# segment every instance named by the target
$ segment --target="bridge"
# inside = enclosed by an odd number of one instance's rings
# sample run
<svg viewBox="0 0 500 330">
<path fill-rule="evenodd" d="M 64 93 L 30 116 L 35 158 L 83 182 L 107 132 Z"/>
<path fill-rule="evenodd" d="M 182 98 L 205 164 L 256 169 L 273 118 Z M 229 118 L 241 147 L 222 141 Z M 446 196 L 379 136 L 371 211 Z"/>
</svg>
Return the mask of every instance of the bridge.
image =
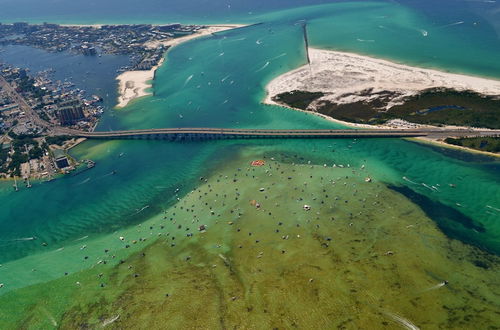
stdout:
<svg viewBox="0 0 500 330">
<path fill-rule="evenodd" d="M 449 129 L 437 129 L 433 128 L 421 129 L 345 129 L 341 130 L 329 129 L 308 129 L 300 130 L 278 129 L 241 129 L 219 128 L 161 128 L 159 129 L 149 129 L 127 130 L 100 132 L 87 132 L 69 129 L 60 130 L 58 134 L 64 134 L 77 137 L 82 137 L 92 139 L 144 139 L 161 140 L 180 141 L 226 139 L 254 139 L 287 138 L 398 138 L 423 137 L 437 138 L 456 137 L 491 136 L 500 136 L 500 130 Z"/>
</svg>

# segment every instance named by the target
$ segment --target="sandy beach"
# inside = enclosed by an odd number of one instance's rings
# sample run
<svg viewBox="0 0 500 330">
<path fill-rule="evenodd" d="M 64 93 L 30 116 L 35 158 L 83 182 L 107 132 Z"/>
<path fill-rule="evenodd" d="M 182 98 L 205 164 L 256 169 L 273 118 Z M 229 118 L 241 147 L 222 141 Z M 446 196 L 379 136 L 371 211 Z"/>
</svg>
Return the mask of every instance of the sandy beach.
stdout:
<svg viewBox="0 0 500 330">
<path fill-rule="evenodd" d="M 125 71 L 116 78 L 119 82 L 119 94 L 117 108 L 121 108 L 125 106 L 134 99 L 152 94 L 146 90 L 152 87 L 150 81 L 153 80 L 155 72 L 163 63 L 165 59 L 162 59 L 158 65 L 149 70 Z M 150 48 L 156 48 L 162 45 L 166 47 L 170 47 L 168 51 L 174 47 L 182 43 L 196 38 L 231 29 L 241 27 L 244 25 L 231 24 L 226 25 L 211 25 L 192 34 L 183 37 L 165 40 L 163 41 L 156 41 L 147 43 L 146 46 Z"/>
<path fill-rule="evenodd" d="M 500 96 L 500 81 L 496 80 L 451 73 L 399 64 L 384 60 L 356 54 L 310 48 L 309 52 L 311 63 L 277 77 L 268 84 L 265 103 L 276 104 L 270 99 L 275 95 L 296 90 L 315 92 L 322 92 L 326 95 L 310 104 L 311 111 L 319 101 L 328 101 L 338 104 L 343 104 L 369 100 L 379 97 L 378 93 L 386 91 L 394 92 L 395 96 L 389 103 L 386 108 L 401 103 L 404 98 L 416 94 L 425 89 L 442 87 L 455 89 L 460 91 L 471 90 L 485 95 Z"/>
<path fill-rule="evenodd" d="M 327 101 L 338 104 L 344 104 L 372 100 L 377 97 L 379 92 L 388 91 L 395 92 L 396 96 L 388 103 L 387 108 L 400 103 L 406 97 L 417 94 L 425 89 L 442 87 L 455 89 L 461 91 L 469 90 L 491 96 L 500 96 L 500 81 L 496 80 L 415 67 L 394 63 L 389 61 L 351 53 L 325 50 L 310 48 L 309 52 L 311 63 L 277 77 L 266 86 L 265 104 L 282 106 L 309 114 L 350 127 L 359 128 L 399 129 L 404 127 L 388 125 L 374 125 L 353 123 L 339 120 L 314 111 L 319 101 Z M 272 98 L 277 95 L 295 90 L 314 92 L 323 92 L 325 95 L 309 105 L 308 110 L 295 108 L 276 102 Z M 498 154 L 451 145 L 441 141 L 428 138 L 416 138 L 416 140 L 461 150 L 499 157 Z M 446 126 L 450 128 L 458 128 L 471 129 L 471 127 Z M 420 127 L 435 127 L 428 125 L 416 125 Z"/>
</svg>

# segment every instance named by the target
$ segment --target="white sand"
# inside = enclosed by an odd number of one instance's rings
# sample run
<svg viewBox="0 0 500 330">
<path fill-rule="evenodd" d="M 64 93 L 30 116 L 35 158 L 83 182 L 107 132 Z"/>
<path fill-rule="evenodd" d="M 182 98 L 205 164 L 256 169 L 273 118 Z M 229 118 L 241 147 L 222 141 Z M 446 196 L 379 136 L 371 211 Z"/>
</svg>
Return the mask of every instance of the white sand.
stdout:
<svg viewBox="0 0 500 330">
<path fill-rule="evenodd" d="M 132 99 L 152 94 L 146 90 L 152 86 L 149 81 L 153 80 L 155 72 L 159 66 L 161 66 L 164 61 L 163 58 L 158 65 L 149 70 L 127 71 L 121 74 L 116 78 L 119 82 L 119 94 L 117 108 L 125 107 Z M 183 37 L 146 43 L 146 47 L 152 48 L 156 48 L 161 45 L 170 47 L 168 51 L 180 44 L 189 40 L 219 32 L 235 28 L 241 27 L 244 25 L 229 24 L 231 25 L 211 25 L 192 34 Z"/>
<path fill-rule="evenodd" d="M 386 109 L 401 102 L 404 97 L 414 95 L 425 89 L 442 87 L 455 89 L 460 91 L 469 90 L 492 96 L 500 96 L 500 81 L 496 80 L 458 74 L 454 74 L 430 69 L 426 69 L 399 64 L 388 61 L 346 52 L 331 51 L 309 48 L 311 63 L 277 77 L 268 84 L 266 88 L 267 93 L 264 104 L 281 105 L 272 100 L 272 97 L 282 93 L 297 90 L 313 92 L 323 92 L 325 96 L 312 103 L 308 108 L 312 112 L 294 108 L 292 109 L 300 111 L 351 127 L 366 128 L 397 128 L 432 127 L 428 125 L 405 124 L 401 119 L 399 124 L 379 126 L 346 122 L 315 112 L 317 103 L 324 99 L 333 103 L 342 104 L 369 100 L 377 97 L 377 92 L 386 91 L 396 92 L 397 96 L 387 105 Z M 477 153 L 499 156 L 499 154 L 491 153 L 448 144 L 440 141 L 425 137 L 415 139 L 420 141 Z M 359 95 L 370 88 L 374 89 L 367 95 Z M 472 129 L 469 127 L 444 126 L 455 129 L 459 128 Z"/>
<path fill-rule="evenodd" d="M 500 96 L 500 81 L 415 67 L 395 63 L 388 61 L 350 53 L 309 48 L 311 63 L 275 78 L 267 85 L 267 96 L 264 103 L 275 104 L 270 98 L 281 93 L 297 90 L 315 92 L 324 92 L 325 96 L 311 104 L 308 110 L 315 110 L 315 105 L 323 99 L 338 104 L 343 104 L 374 99 L 378 97 L 377 93 L 384 91 L 391 91 L 397 94 L 385 108 L 401 103 L 402 99 L 407 96 L 414 95 L 425 89 L 442 87 L 455 89 L 460 91 L 471 90 L 485 95 Z M 363 95 L 367 89 L 373 89 L 367 95 Z"/>
</svg>

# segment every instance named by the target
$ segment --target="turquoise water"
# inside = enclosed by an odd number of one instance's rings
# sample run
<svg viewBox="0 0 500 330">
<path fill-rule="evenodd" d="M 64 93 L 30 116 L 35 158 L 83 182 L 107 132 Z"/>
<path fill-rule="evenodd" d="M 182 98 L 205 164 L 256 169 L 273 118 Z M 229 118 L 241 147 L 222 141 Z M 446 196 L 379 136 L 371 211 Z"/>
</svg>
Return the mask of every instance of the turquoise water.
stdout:
<svg viewBox="0 0 500 330">
<path fill-rule="evenodd" d="M 129 228 L 157 214 L 191 189 L 218 159 L 230 155 L 234 147 L 240 148 L 250 144 L 271 145 L 277 151 L 295 153 L 321 164 L 348 164 L 356 168 L 365 163 L 374 168 L 373 177 L 391 184 L 404 185 L 436 202 L 449 206 L 472 220 L 472 227 L 445 217 L 436 220 L 446 233 L 495 253 L 500 253 L 499 201 L 500 197 L 498 161 L 472 157 L 464 160 L 409 141 L 385 139 L 375 140 L 229 141 L 190 143 L 171 143 L 160 141 L 130 141 L 88 142 L 72 150 L 76 157 L 95 159 L 98 163 L 95 169 L 47 183 L 40 183 L 15 193 L 7 182 L 0 186 L 0 203 L 7 206 L 0 209 L 0 277 L 13 288 L 61 276 L 65 269 L 72 272 L 90 266 L 78 260 L 67 260 L 83 241 L 106 242 L 108 234 Z M 168 53 L 166 63 L 158 71 L 154 86 L 155 95 L 137 100 L 124 109 L 113 111 L 103 119 L 98 129 L 200 126 L 213 127 L 314 128 L 340 127 L 317 117 L 273 106 L 261 105 L 266 83 L 277 75 L 304 64 L 305 58 L 301 26 L 297 22 L 307 19 L 312 46 L 346 50 L 375 55 L 413 64 L 500 78 L 500 63 L 495 61 L 500 45 L 492 41 L 495 35 L 492 27 L 481 25 L 479 32 L 471 22 L 442 28 L 437 27 L 453 22 L 446 16 L 440 21 L 425 15 L 423 11 L 393 3 L 373 3 L 357 2 L 328 4 L 261 14 L 255 19 L 263 24 L 221 33 L 182 44 Z M 31 268 L 41 261 L 45 261 L 43 275 L 31 273 Z M 89 244 L 89 255 L 101 252 L 104 243 Z M 425 38 L 419 29 L 425 29 L 429 34 Z M 358 38 L 376 41 L 359 43 Z M 63 246 L 65 253 L 55 253 Z M 35 236 L 38 240 L 25 240 Z"/>
</svg>

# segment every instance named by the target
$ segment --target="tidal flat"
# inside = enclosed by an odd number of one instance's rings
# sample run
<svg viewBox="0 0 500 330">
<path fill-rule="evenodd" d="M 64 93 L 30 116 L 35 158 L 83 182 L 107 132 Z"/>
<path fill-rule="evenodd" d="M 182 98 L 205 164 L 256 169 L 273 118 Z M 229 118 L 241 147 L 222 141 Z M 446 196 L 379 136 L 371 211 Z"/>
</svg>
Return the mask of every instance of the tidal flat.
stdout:
<svg viewBox="0 0 500 330">
<path fill-rule="evenodd" d="M 171 329 L 218 328 L 397 328 L 407 325 L 425 328 L 490 328 L 498 321 L 499 299 L 497 280 L 499 257 L 445 236 L 416 204 L 378 180 L 372 178 L 370 164 L 354 168 L 343 164 L 331 165 L 311 163 L 292 154 L 276 153 L 272 159 L 263 147 L 243 148 L 238 154 L 210 172 L 211 176 L 199 178 L 199 185 L 159 215 L 129 230 L 127 234 L 117 233 L 108 236 L 109 246 L 93 259 L 100 260 L 89 268 L 52 281 L 15 290 L 0 296 L 0 327 L 5 328 L 48 329 L 56 327 L 63 329 L 88 328 L 167 328 Z M 252 160 L 265 160 L 264 166 L 250 166 Z"/>
</svg>

